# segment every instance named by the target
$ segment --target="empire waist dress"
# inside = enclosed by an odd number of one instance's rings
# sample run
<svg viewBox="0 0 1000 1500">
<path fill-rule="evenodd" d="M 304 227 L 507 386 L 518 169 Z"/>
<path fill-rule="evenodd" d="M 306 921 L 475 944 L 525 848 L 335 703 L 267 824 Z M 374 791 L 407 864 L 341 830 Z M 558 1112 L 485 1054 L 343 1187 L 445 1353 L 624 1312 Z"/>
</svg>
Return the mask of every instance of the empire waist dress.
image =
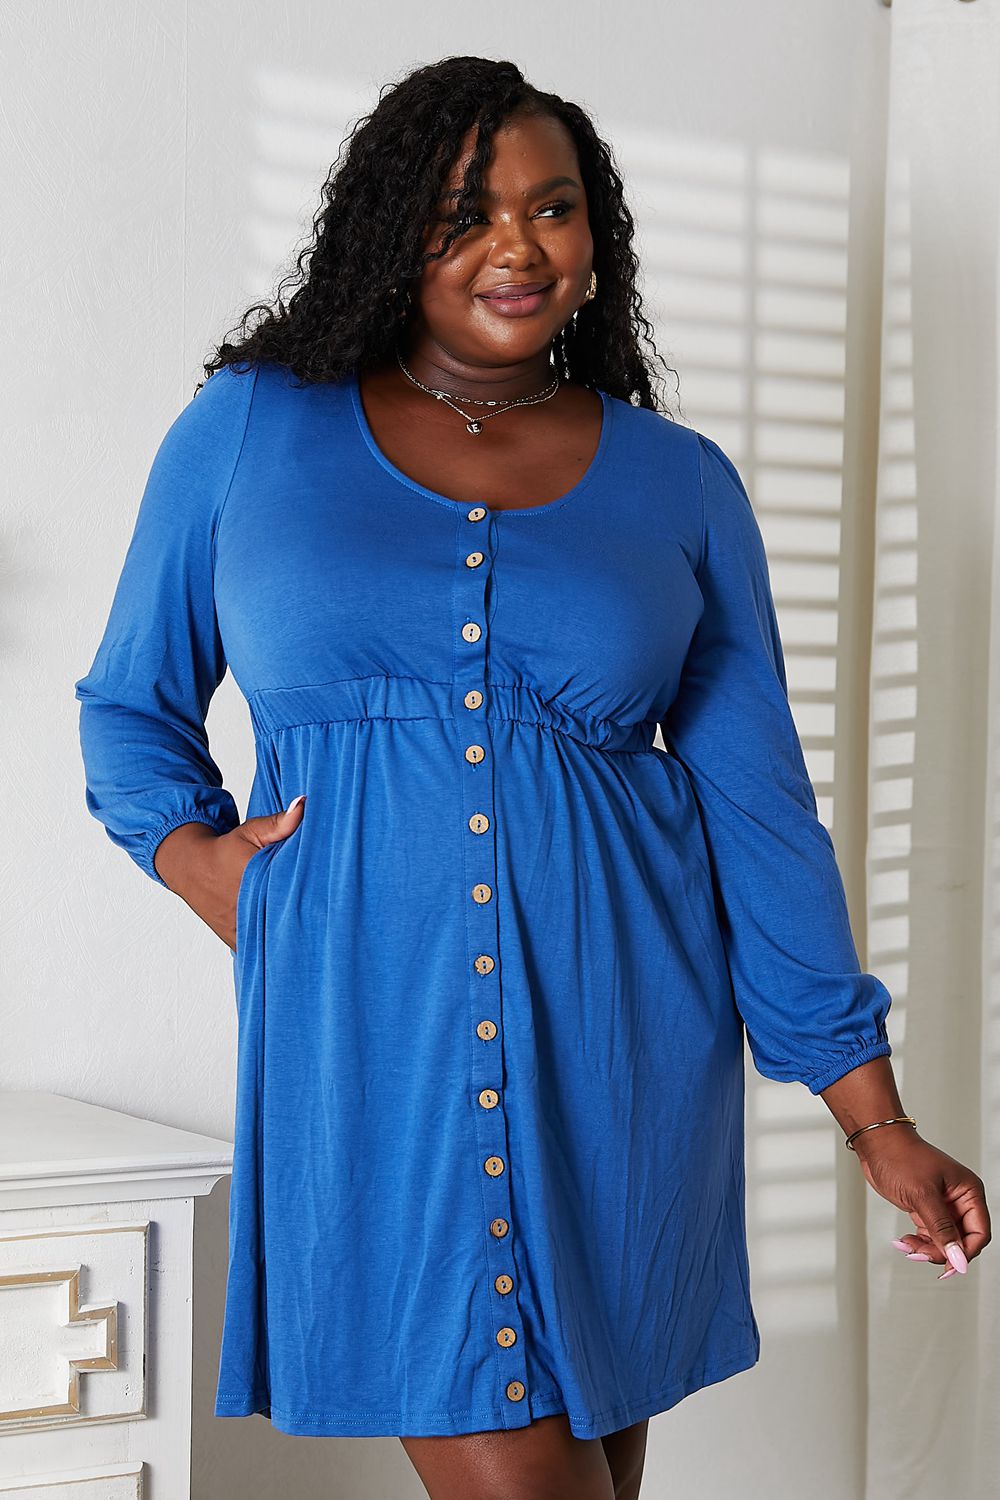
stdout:
<svg viewBox="0 0 1000 1500">
<path fill-rule="evenodd" d="M 514 511 L 449 498 L 408 478 L 376 445 L 354 377 L 304 385 L 275 362 L 217 371 L 173 420 L 154 458 L 93 666 L 76 684 L 88 809 L 154 882 L 154 850 L 172 828 L 197 820 L 223 834 L 242 820 L 210 751 L 204 718 L 227 667 L 247 700 L 257 760 L 246 816 L 274 813 L 307 794 L 298 829 L 252 855 L 240 880 L 233 965 L 238 1037 L 227 1288 L 215 1415 L 263 1414 L 287 1434 L 442 1435 L 525 1427 L 536 1417 L 565 1411 L 574 1436 L 591 1439 L 645 1418 L 757 1362 L 761 1340 L 750 1297 L 744 1195 L 744 1034 L 760 1074 L 819 1091 L 859 1064 L 889 1053 L 887 989 L 859 967 L 840 874 L 794 729 L 762 535 L 738 470 L 710 437 L 603 392 L 600 446 L 580 480 L 557 500 Z"/>
</svg>

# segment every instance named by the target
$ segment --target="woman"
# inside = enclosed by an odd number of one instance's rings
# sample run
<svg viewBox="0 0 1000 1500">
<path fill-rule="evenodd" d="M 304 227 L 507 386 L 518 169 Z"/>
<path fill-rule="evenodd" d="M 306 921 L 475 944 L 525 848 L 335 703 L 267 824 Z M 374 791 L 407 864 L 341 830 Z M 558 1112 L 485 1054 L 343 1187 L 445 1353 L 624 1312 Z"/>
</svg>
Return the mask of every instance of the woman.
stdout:
<svg viewBox="0 0 1000 1500">
<path fill-rule="evenodd" d="M 233 950 L 239 1029 L 229 1272 L 216 1415 L 263 1414 L 289 1434 L 398 1436 L 433 1498 L 630 1500 L 639 1493 L 648 1417 L 758 1361 L 759 1334 L 749 1295 L 744 1208 L 744 1025 L 760 1073 L 820 1092 L 846 1133 L 870 1184 L 914 1220 L 900 1247 L 963 1272 L 991 1237 L 980 1177 L 920 1137 L 893 1084 L 883 983 L 859 969 L 831 840 L 820 820 L 792 720 L 763 544 L 742 480 L 717 443 L 661 414 L 652 393 L 629 215 L 611 154 L 580 107 L 530 87 L 512 63 L 457 56 L 416 71 L 382 96 L 327 185 L 308 266 L 295 293 L 221 348 L 157 452 L 97 659 L 77 685 L 89 807 L 147 874 L 179 895 Z M 228 665 L 249 702 L 258 763 L 245 822 L 209 753 L 204 714 Z"/>
</svg>

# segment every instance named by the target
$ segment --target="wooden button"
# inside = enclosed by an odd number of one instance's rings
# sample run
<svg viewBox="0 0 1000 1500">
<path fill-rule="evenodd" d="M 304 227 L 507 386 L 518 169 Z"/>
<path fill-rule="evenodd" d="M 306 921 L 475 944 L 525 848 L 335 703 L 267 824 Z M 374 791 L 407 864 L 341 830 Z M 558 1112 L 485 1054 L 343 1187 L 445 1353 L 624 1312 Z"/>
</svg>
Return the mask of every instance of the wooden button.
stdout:
<svg viewBox="0 0 1000 1500">
<path fill-rule="evenodd" d="M 462 627 L 462 635 L 465 640 L 471 642 L 475 642 L 480 639 L 482 632 L 480 625 L 474 621 L 470 621 Z"/>
<path fill-rule="evenodd" d="M 474 966 L 478 973 L 483 974 L 487 974 L 491 972 L 495 966 L 493 958 L 487 954 L 479 954 L 474 961 Z"/>
<path fill-rule="evenodd" d="M 471 710 L 478 708 L 483 703 L 483 695 L 481 691 L 473 689 L 467 692 L 464 696 L 464 705 Z"/>
<path fill-rule="evenodd" d="M 520 1381 L 510 1381 L 506 1388 L 506 1395 L 513 1401 L 518 1401 L 522 1399 L 525 1393 L 525 1387 Z"/>
<path fill-rule="evenodd" d="M 492 888 L 487 884 L 483 883 L 479 883 L 472 888 L 472 896 L 474 901 L 478 904 L 485 904 L 489 902 L 492 896 Z"/>
<path fill-rule="evenodd" d="M 494 1284 L 495 1288 L 500 1295 L 506 1295 L 512 1290 L 513 1286 L 512 1278 L 506 1274 L 500 1274 L 495 1279 Z"/>
<path fill-rule="evenodd" d="M 480 506 L 476 506 L 467 511 L 467 519 L 474 522 L 484 519 L 487 514 L 486 508 Z"/>
<path fill-rule="evenodd" d="M 474 743 L 466 747 L 464 754 L 467 761 L 473 764 L 479 764 L 485 757 L 485 750 L 483 746 Z"/>
<path fill-rule="evenodd" d="M 496 1156 L 490 1156 L 484 1162 L 484 1169 L 491 1177 L 497 1177 L 503 1173 L 505 1169 L 505 1165 L 502 1159 Z"/>
<path fill-rule="evenodd" d="M 484 553 L 475 551 L 467 555 L 465 561 L 467 567 L 474 568 L 480 565 L 484 559 Z"/>
<path fill-rule="evenodd" d="M 496 1090 L 487 1088 L 480 1091 L 478 1098 L 479 1103 L 485 1108 L 490 1109 L 494 1108 L 499 1102 L 499 1096 Z"/>
<path fill-rule="evenodd" d="M 491 1221 L 490 1230 L 494 1237 L 499 1238 L 506 1236 L 509 1230 L 509 1223 L 503 1217 L 498 1217 Z"/>
<path fill-rule="evenodd" d="M 497 1026 L 489 1019 L 480 1021 L 477 1026 L 477 1034 L 481 1039 L 488 1040 L 494 1039 L 497 1034 Z"/>
<path fill-rule="evenodd" d="M 490 828 L 490 819 L 485 813 L 477 812 L 470 817 L 468 821 L 471 831 L 477 834 L 483 834 Z"/>
</svg>

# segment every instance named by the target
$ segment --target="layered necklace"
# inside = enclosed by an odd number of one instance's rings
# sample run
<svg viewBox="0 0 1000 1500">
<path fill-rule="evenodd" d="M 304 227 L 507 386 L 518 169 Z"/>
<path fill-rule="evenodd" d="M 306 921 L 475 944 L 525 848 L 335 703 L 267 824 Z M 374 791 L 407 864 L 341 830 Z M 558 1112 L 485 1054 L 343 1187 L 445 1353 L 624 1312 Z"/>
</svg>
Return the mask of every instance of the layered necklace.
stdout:
<svg viewBox="0 0 1000 1500">
<path fill-rule="evenodd" d="M 406 366 L 397 346 L 396 351 L 397 361 L 404 374 L 415 386 L 445 403 L 464 418 L 467 432 L 475 436 L 481 432 L 485 421 L 515 407 L 536 404 L 550 399 L 559 388 L 560 380 L 556 372 L 550 385 L 539 394 L 506 401 L 462 398 L 467 404 L 498 408 L 478 417 L 463 410 L 447 392 L 427 386 L 418 380 Z"/>
</svg>

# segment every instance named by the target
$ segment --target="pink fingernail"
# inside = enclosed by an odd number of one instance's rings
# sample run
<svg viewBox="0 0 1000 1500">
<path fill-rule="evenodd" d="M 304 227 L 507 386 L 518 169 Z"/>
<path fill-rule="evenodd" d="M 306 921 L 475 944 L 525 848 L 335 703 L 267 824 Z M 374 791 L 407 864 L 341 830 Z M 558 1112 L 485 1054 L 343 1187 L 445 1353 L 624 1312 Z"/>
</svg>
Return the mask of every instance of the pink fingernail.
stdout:
<svg viewBox="0 0 1000 1500">
<path fill-rule="evenodd" d="M 961 1246 L 956 1242 L 951 1242 L 945 1246 L 945 1252 L 954 1269 L 961 1273 L 968 1272 L 968 1261 Z"/>
<path fill-rule="evenodd" d="M 909 1252 L 908 1257 L 917 1261 L 922 1261 L 926 1262 L 931 1260 L 930 1256 L 922 1252 Z"/>
<path fill-rule="evenodd" d="M 900 1239 L 893 1239 L 891 1242 L 892 1245 L 901 1251 L 908 1254 L 910 1249 L 909 1245 L 904 1241 Z"/>
<path fill-rule="evenodd" d="M 950 1267 L 943 1272 L 935 1279 L 944 1279 L 957 1273 L 955 1267 Z"/>
</svg>

